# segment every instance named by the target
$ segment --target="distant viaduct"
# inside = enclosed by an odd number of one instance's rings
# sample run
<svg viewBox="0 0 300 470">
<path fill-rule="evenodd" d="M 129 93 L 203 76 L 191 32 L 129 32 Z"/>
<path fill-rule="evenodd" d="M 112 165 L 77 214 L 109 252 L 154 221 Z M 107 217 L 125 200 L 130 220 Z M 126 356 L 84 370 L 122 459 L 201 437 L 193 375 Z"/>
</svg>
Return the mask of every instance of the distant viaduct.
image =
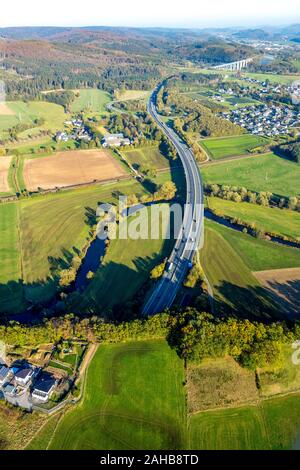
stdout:
<svg viewBox="0 0 300 470">
<path fill-rule="evenodd" d="M 239 71 L 242 69 L 247 67 L 249 63 L 250 63 L 255 59 L 252 57 L 250 58 L 249 58 L 233 62 L 219 65 L 212 67 L 215 69 L 220 69 L 234 71 Z"/>
</svg>

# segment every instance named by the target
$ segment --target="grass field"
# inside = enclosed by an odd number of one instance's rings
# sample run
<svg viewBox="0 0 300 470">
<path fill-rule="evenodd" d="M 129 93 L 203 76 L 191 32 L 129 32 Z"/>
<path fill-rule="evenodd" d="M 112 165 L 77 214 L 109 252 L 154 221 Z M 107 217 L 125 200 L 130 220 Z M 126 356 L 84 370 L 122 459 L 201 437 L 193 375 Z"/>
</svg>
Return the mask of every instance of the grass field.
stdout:
<svg viewBox="0 0 300 470">
<path fill-rule="evenodd" d="M 100 346 L 89 367 L 84 398 L 76 408 L 67 412 L 59 424 L 49 447 L 51 449 L 88 449 L 179 449 L 184 448 L 186 437 L 186 420 L 185 397 L 183 384 L 184 378 L 183 363 L 163 340 L 155 341 L 132 342 L 114 345 Z M 44 428 L 41 435 L 31 442 L 30 448 L 40 448 L 45 445 L 50 433 Z M 52 429 L 54 424 L 50 422 Z"/>
<path fill-rule="evenodd" d="M 116 99 L 119 101 L 135 100 L 146 99 L 149 95 L 150 92 L 146 90 L 118 90 L 120 91 L 116 91 Z"/>
<path fill-rule="evenodd" d="M 83 111 L 89 113 L 102 113 L 106 111 L 106 106 L 111 100 L 110 94 L 102 90 L 94 89 L 82 89 L 74 91 L 80 95 L 75 99 L 71 106 L 72 112 L 77 113 Z"/>
<path fill-rule="evenodd" d="M 254 223 L 257 228 L 267 231 L 296 238 L 300 236 L 300 213 L 296 211 L 292 211 L 284 209 L 272 208 L 262 206 L 245 202 L 237 203 L 219 198 L 214 197 L 207 198 L 209 208 L 219 211 L 224 214 L 231 217 L 239 218 L 244 222 L 251 224 Z"/>
<path fill-rule="evenodd" d="M 150 213 L 150 208 L 148 209 L 143 209 L 140 213 L 132 216 L 122 222 L 120 230 L 128 223 L 128 229 L 129 237 L 125 239 L 116 239 L 111 241 L 110 246 L 102 264 L 89 285 L 85 291 L 81 302 L 72 308 L 81 311 L 92 309 L 96 310 L 103 309 L 108 309 L 118 304 L 124 304 L 133 297 L 148 279 L 151 269 L 169 255 L 172 247 L 172 240 L 166 240 L 162 237 L 157 239 L 150 239 L 150 230 L 159 227 L 159 221 L 151 221 L 148 217 Z M 130 224 L 137 223 L 143 228 L 148 222 L 148 239 L 134 239 L 130 237 Z M 163 228 L 167 230 L 167 226 Z"/>
<path fill-rule="evenodd" d="M 285 75 L 266 73 L 245 73 L 245 76 L 256 79 L 261 81 L 265 81 L 267 80 L 272 83 L 289 84 L 293 83 L 295 81 L 299 80 L 300 76 L 300 75 Z"/>
<path fill-rule="evenodd" d="M 247 154 L 251 149 L 264 145 L 268 143 L 268 139 L 261 137 L 255 136 L 250 134 L 240 135 L 240 136 L 220 138 L 213 138 L 201 140 L 200 143 L 208 153 L 213 159 L 219 159 L 227 157 Z"/>
<path fill-rule="evenodd" d="M 0 278 L 0 283 L 2 283 L 11 280 L 18 280 L 21 276 L 21 268 L 19 246 L 17 229 L 18 211 L 18 207 L 17 203 L 12 203 L 8 204 L 0 204 L 0 257 L 1 261 Z"/>
<path fill-rule="evenodd" d="M 292 268 L 296 268 L 300 266 L 300 250 L 298 249 L 254 238 L 249 235 L 242 233 L 205 219 L 205 224 L 206 228 L 216 231 L 228 242 L 250 271 L 260 271 L 272 269 Z"/>
<path fill-rule="evenodd" d="M 53 132 L 62 128 L 66 117 L 63 107 L 53 103 L 38 101 L 30 101 L 27 103 L 19 101 L 7 102 L 8 107 L 16 114 L 10 116 L 0 115 L 0 136 L 4 138 L 7 134 L 6 130 L 20 123 L 33 124 L 31 129 L 24 131 L 19 134 L 19 138 L 25 138 L 31 135 L 36 135 L 41 130 L 49 129 Z M 34 119 L 41 118 L 45 119 L 45 123 L 38 127 L 34 127 Z"/>
<path fill-rule="evenodd" d="M 21 231 L 25 281 L 30 282 L 40 279 L 44 280 L 50 274 L 48 256 L 65 259 L 64 250 L 70 250 L 74 247 L 81 248 L 84 244 L 88 233 L 89 227 L 85 221 L 88 207 L 95 210 L 98 202 L 116 201 L 117 192 L 126 194 L 136 192 L 143 193 L 143 188 L 137 183 L 128 181 L 121 183 L 116 183 L 109 185 L 91 187 L 80 190 L 50 195 L 44 198 L 31 199 L 22 201 L 20 223 Z"/>
<path fill-rule="evenodd" d="M 300 396 L 296 395 L 266 400 L 259 399 L 255 390 L 254 375 L 241 369 L 230 360 L 230 368 L 226 363 L 226 359 L 204 362 L 199 369 L 211 371 L 217 368 L 218 382 L 214 373 L 204 377 L 205 383 L 197 383 L 198 392 L 204 389 L 207 399 L 211 392 L 216 399 L 229 399 L 229 405 L 235 404 L 242 386 L 244 398 L 253 400 L 253 405 L 198 412 L 187 417 L 183 363 L 163 340 L 152 340 L 99 346 L 88 370 L 83 400 L 79 404 L 62 414 L 51 417 L 35 436 L 29 444 L 28 449 L 88 450 L 181 449 L 250 449 L 299 449 L 300 414 Z M 222 387 L 217 388 L 222 382 L 227 372 L 231 374 L 223 394 Z M 247 397 L 245 389 L 250 391 Z"/>
<path fill-rule="evenodd" d="M 221 450 L 276 450 L 299 449 L 300 417 L 300 396 L 297 395 L 288 397 L 269 400 L 261 402 L 256 406 L 228 409 L 217 411 L 200 413 L 192 416 L 189 423 L 190 439 L 190 448 L 194 449 Z"/>
<path fill-rule="evenodd" d="M 210 228 L 206 227 L 205 234 L 205 242 L 204 247 L 201 253 L 201 261 L 206 275 L 214 292 L 215 306 L 217 310 L 223 309 L 224 304 L 228 306 L 240 316 L 249 315 L 261 315 L 258 310 L 262 311 L 264 306 L 269 306 L 269 302 L 267 302 L 258 281 L 247 267 L 243 260 L 235 250 L 220 233 Z"/>
<path fill-rule="evenodd" d="M 258 370 L 259 379 L 260 383 L 262 396 L 267 397 L 279 394 L 283 394 L 300 390 L 300 369 L 299 365 L 292 362 L 292 354 L 297 353 L 297 359 L 299 355 L 296 350 L 292 348 L 290 344 L 283 346 L 283 352 L 284 360 L 280 363 L 273 367 L 267 367 Z"/>
<path fill-rule="evenodd" d="M 279 304 L 275 304 L 272 293 L 263 287 L 252 271 L 261 271 L 269 269 L 295 268 L 300 266 L 300 250 L 280 245 L 275 243 L 257 239 L 250 236 L 205 219 L 205 241 L 204 248 L 201 253 L 201 261 L 206 275 L 214 292 L 216 310 L 223 310 L 224 304 L 235 310 L 238 316 L 249 315 L 270 315 L 274 318 L 286 318 L 286 312 Z"/>
<path fill-rule="evenodd" d="M 171 162 L 167 158 L 163 156 L 158 147 L 146 147 L 137 149 L 134 150 L 122 151 L 126 158 L 133 166 L 137 168 L 140 166 L 149 166 L 153 167 L 157 169 L 169 168 Z"/>
<path fill-rule="evenodd" d="M 35 414 L 26 413 L 24 414 L 16 408 L 9 408 L 1 403 L 0 406 L 0 451 L 7 450 L 21 450 L 28 442 L 31 436 L 37 432 L 46 421 L 46 417 L 40 414 L 34 413 Z"/>
<path fill-rule="evenodd" d="M 236 161 L 231 161 L 213 164 L 200 168 L 205 182 L 242 186 L 254 191 L 270 191 L 276 194 L 281 195 L 294 196 L 299 194 L 300 165 L 294 162 L 289 161 L 270 153 L 270 154 L 247 158 Z"/>
<path fill-rule="evenodd" d="M 18 280 L 22 278 L 21 257 L 18 229 L 18 214 L 19 208 L 17 203 L 0 204 L 0 257 L 1 261 L 0 268 L 0 313 L 7 313 L 17 311 L 23 307 L 23 289 L 22 285 Z"/>
<path fill-rule="evenodd" d="M 187 92 L 187 94 L 191 96 L 194 100 L 195 98 L 199 101 L 205 106 L 212 107 L 212 109 L 217 106 L 221 106 L 230 109 L 235 109 L 239 107 L 244 107 L 254 105 L 258 105 L 262 103 L 257 100 L 252 99 L 249 97 L 244 97 L 230 96 L 226 94 L 221 94 L 223 101 L 220 102 L 212 98 L 216 90 L 202 87 L 198 91 L 197 88 L 193 91 Z"/>
<path fill-rule="evenodd" d="M 1 293 L 0 312 L 18 312 L 20 307 L 20 300 L 26 291 L 26 298 L 33 301 L 46 300 L 54 294 L 55 290 L 51 275 L 51 267 L 58 267 L 63 268 L 74 253 L 85 245 L 90 228 L 87 222 L 87 214 L 89 209 L 96 210 L 98 202 L 117 202 L 118 194 L 145 194 L 146 190 L 139 184 L 131 180 L 120 183 L 99 185 L 77 190 L 26 199 L 18 202 L 0 205 L 0 225 L 1 229 L 0 246 L 1 260 L 0 271 Z M 20 256 L 23 261 L 23 277 L 20 272 Z M 17 281 L 22 277 L 24 281 L 24 286 Z M 20 244 L 19 242 L 18 227 L 20 227 Z M 19 300 L 17 305 L 17 299 L 15 291 L 17 291 Z M 10 281 L 15 281 L 5 286 Z"/>
</svg>

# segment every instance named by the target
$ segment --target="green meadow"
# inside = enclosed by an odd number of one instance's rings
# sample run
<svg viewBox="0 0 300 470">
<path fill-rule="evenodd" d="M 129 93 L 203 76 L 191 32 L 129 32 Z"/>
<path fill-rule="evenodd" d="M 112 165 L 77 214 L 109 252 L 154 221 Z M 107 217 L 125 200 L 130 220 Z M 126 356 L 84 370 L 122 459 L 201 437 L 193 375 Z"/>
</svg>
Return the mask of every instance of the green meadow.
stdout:
<svg viewBox="0 0 300 470">
<path fill-rule="evenodd" d="M 0 228 L 1 232 L 0 243 L 1 262 L 0 269 L 1 297 L 0 312 L 15 313 L 27 303 L 19 305 L 25 294 L 27 300 L 36 302 L 49 299 L 55 294 L 55 288 L 51 268 L 64 269 L 77 250 L 81 250 L 86 243 L 90 227 L 88 221 L 89 213 L 93 214 L 99 202 L 117 202 L 119 194 L 137 194 L 141 195 L 147 192 L 143 186 L 136 182 L 130 180 L 119 183 L 93 186 L 86 188 L 43 196 L 38 196 L 21 200 L 16 203 L 8 203 L 0 205 Z M 19 278 L 23 280 L 24 284 L 18 282 Z M 14 292 L 18 291 L 18 297 Z"/>
<path fill-rule="evenodd" d="M 246 269 L 253 271 L 259 271 L 277 269 L 300 267 L 300 250 L 298 249 L 255 238 L 247 234 L 242 233 L 209 220 L 205 220 L 205 227 L 218 233 L 226 240 L 238 255 L 246 266 Z"/>
<path fill-rule="evenodd" d="M 29 135 L 34 136 L 41 130 L 48 130 L 54 132 L 62 128 L 66 117 L 66 115 L 62 106 L 52 103 L 40 101 L 30 101 L 27 103 L 20 101 L 16 101 L 12 102 L 7 102 L 8 107 L 16 114 L 10 116 L 0 115 L 0 136 L 6 138 L 8 129 L 19 124 L 26 124 L 30 126 L 29 129 L 19 133 L 19 138 L 27 138 Z M 44 119 L 46 121 L 41 126 L 35 127 L 34 120 L 40 118 Z"/>
<path fill-rule="evenodd" d="M 145 166 L 149 166 L 153 167 L 158 170 L 158 169 L 162 169 L 169 168 L 171 163 L 160 151 L 158 147 L 145 147 L 141 148 L 132 150 L 122 151 L 126 158 L 134 167 Z"/>
<path fill-rule="evenodd" d="M 203 379 L 200 387 L 208 387 L 209 401 L 230 398 L 233 402 L 230 407 L 197 412 L 191 414 L 187 413 L 186 379 L 190 387 L 190 372 L 186 378 L 183 363 L 164 340 L 150 340 L 146 341 L 134 341 L 116 344 L 100 345 L 88 368 L 83 396 L 80 402 L 49 418 L 47 422 L 38 423 L 40 429 L 27 445 L 27 449 L 72 450 L 98 450 L 173 449 L 226 450 L 259 449 L 278 450 L 299 448 L 300 414 L 300 396 L 296 394 L 284 397 L 265 400 L 259 398 L 255 389 L 254 373 L 242 369 L 229 358 L 204 361 L 199 370 L 210 370 L 210 376 Z M 212 387 L 224 381 L 224 370 L 232 372 L 224 394 Z M 239 397 L 239 391 L 246 383 L 251 389 L 250 397 L 243 392 L 243 397 Z M 239 398 L 245 399 L 249 403 L 237 405 Z M 16 444 L 11 440 L 11 447 Z"/>
<path fill-rule="evenodd" d="M 242 159 L 206 165 L 201 168 L 201 172 L 205 182 L 212 183 L 217 183 L 227 185 L 234 185 L 246 188 L 253 191 L 269 191 L 279 195 L 294 196 L 299 194 L 300 169 L 300 165 L 296 163 L 282 158 L 272 153 L 255 157 L 245 157 Z"/>
<path fill-rule="evenodd" d="M 204 147 L 204 148 L 213 159 L 219 159 L 227 157 L 242 155 L 246 154 L 254 148 L 264 145 L 268 144 L 268 139 L 261 137 L 256 136 L 249 134 L 243 134 L 243 135 L 232 137 L 219 138 L 215 138 L 205 139 L 200 141 L 200 145 Z"/>
<path fill-rule="evenodd" d="M 265 270 L 296 267 L 300 267 L 300 250 L 271 242 L 257 239 L 251 236 L 205 219 L 204 247 L 200 253 L 200 259 L 204 270 L 214 294 L 216 310 L 223 310 L 224 306 L 230 307 L 240 317 L 247 315 L 260 317 L 271 314 L 273 318 L 278 318 L 278 312 L 266 291 L 262 287 L 251 272 Z"/>
<path fill-rule="evenodd" d="M 244 202 L 239 203 L 215 197 L 208 197 L 207 201 L 209 208 L 213 209 L 221 213 L 234 218 L 239 218 L 244 222 L 255 225 L 259 229 L 289 237 L 298 238 L 300 235 L 300 213 L 293 210 L 266 207 L 255 204 Z"/>
<path fill-rule="evenodd" d="M 76 306 L 72 307 L 78 312 L 93 309 L 95 310 L 100 309 L 106 310 L 118 304 L 124 304 L 134 296 L 148 279 L 150 271 L 166 257 L 170 254 L 173 244 L 172 239 L 165 239 L 164 234 L 166 234 L 169 226 L 169 210 L 168 205 L 164 205 L 165 212 L 164 219 L 164 224 L 162 227 L 159 220 L 152 221 L 150 218 L 150 208 L 146 208 L 130 217 L 123 220 L 117 233 L 117 238 L 111 240 L 108 250 L 101 265 L 82 296 L 82 299 L 76 300 Z M 142 238 L 138 239 L 131 238 L 130 231 L 135 227 L 138 229 L 146 227 L 146 231 L 141 233 Z M 156 229 L 159 236 L 157 239 L 151 239 L 151 231 Z M 119 239 L 118 237 L 121 231 L 130 235 L 125 239 Z"/>
<path fill-rule="evenodd" d="M 261 401 L 258 405 L 238 408 L 234 408 L 196 414 L 191 417 L 189 424 L 190 446 L 192 449 L 207 450 L 284 450 L 299 449 L 300 419 L 300 396 L 296 395 L 283 398 L 279 398 Z"/>
<path fill-rule="evenodd" d="M 163 340 L 153 340 L 110 345 L 100 345 L 88 369 L 84 397 L 80 404 L 66 412 L 55 430 L 49 445 L 49 432 L 46 426 L 30 445 L 31 449 L 49 446 L 49 449 L 77 450 L 122 449 L 183 449 L 186 441 L 186 411 L 184 387 L 184 364 Z M 51 421 L 49 425 L 53 433 L 53 426 Z"/>
<path fill-rule="evenodd" d="M 106 92 L 101 90 L 95 89 L 79 89 L 74 92 L 79 95 L 75 99 L 71 106 L 72 112 L 77 113 L 81 112 L 92 113 L 104 113 L 106 110 L 106 106 L 111 100 L 111 96 Z"/>
</svg>

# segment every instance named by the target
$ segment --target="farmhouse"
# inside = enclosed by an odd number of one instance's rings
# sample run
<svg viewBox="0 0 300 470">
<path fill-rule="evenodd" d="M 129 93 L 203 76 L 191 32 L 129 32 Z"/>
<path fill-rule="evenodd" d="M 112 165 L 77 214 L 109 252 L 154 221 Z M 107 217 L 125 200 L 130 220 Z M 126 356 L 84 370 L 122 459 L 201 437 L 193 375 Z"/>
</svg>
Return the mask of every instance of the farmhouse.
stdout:
<svg viewBox="0 0 300 470">
<path fill-rule="evenodd" d="M 128 138 L 124 138 L 124 135 L 121 133 L 117 133 L 119 134 L 108 134 L 104 135 L 104 137 L 102 141 L 102 146 L 105 147 L 118 147 L 122 145 L 130 145 L 131 142 L 130 141 Z"/>
<path fill-rule="evenodd" d="M 32 394 L 32 398 L 42 402 L 47 402 L 49 399 L 56 385 L 56 379 L 51 375 L 45 372 L 35 384 L 34 387 Z"/>
</svg>

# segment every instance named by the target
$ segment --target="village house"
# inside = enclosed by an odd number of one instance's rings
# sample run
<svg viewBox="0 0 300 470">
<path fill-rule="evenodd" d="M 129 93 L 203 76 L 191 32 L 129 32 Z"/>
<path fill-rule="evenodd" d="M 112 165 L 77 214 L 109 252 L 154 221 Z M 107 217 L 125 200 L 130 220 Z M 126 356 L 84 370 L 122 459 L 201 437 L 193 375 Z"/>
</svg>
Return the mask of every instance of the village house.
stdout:
<svg viewBox="0 0 300 470">
<path fill-rule="evenodd" d="M 32 379 L 35 373 L 35 371 L 31 366 L 27 365 L 27 366 L 20 368 L 15 374 L 15 380 L 16 384 L 17 384 L 24 387 L 25 386 L 27 386 Z"/>
<path fill-rule="evenodd" d="M 0 387 L 8 381 L 11 374 L 11 372 L 9 368 L 4 365 L 0 366 Z"/>
<path fill-rule="evenodd" d="M 43 402 L 47 402 L 49 399 L 56 385 L 56 380 L 51 374 L 45 373 L 44 373 L 35 384 L 32 393 L 32 398 L 39 401 Z"/>
<path fill-rule="evenodd" d="M 6 383 L 2 388 L 3 394 L 5 398 L 8 396 L 12 397 L 13 396 L 16 394 L 16 388 L 14 384 L 12 383 Z"/>
</svg>

